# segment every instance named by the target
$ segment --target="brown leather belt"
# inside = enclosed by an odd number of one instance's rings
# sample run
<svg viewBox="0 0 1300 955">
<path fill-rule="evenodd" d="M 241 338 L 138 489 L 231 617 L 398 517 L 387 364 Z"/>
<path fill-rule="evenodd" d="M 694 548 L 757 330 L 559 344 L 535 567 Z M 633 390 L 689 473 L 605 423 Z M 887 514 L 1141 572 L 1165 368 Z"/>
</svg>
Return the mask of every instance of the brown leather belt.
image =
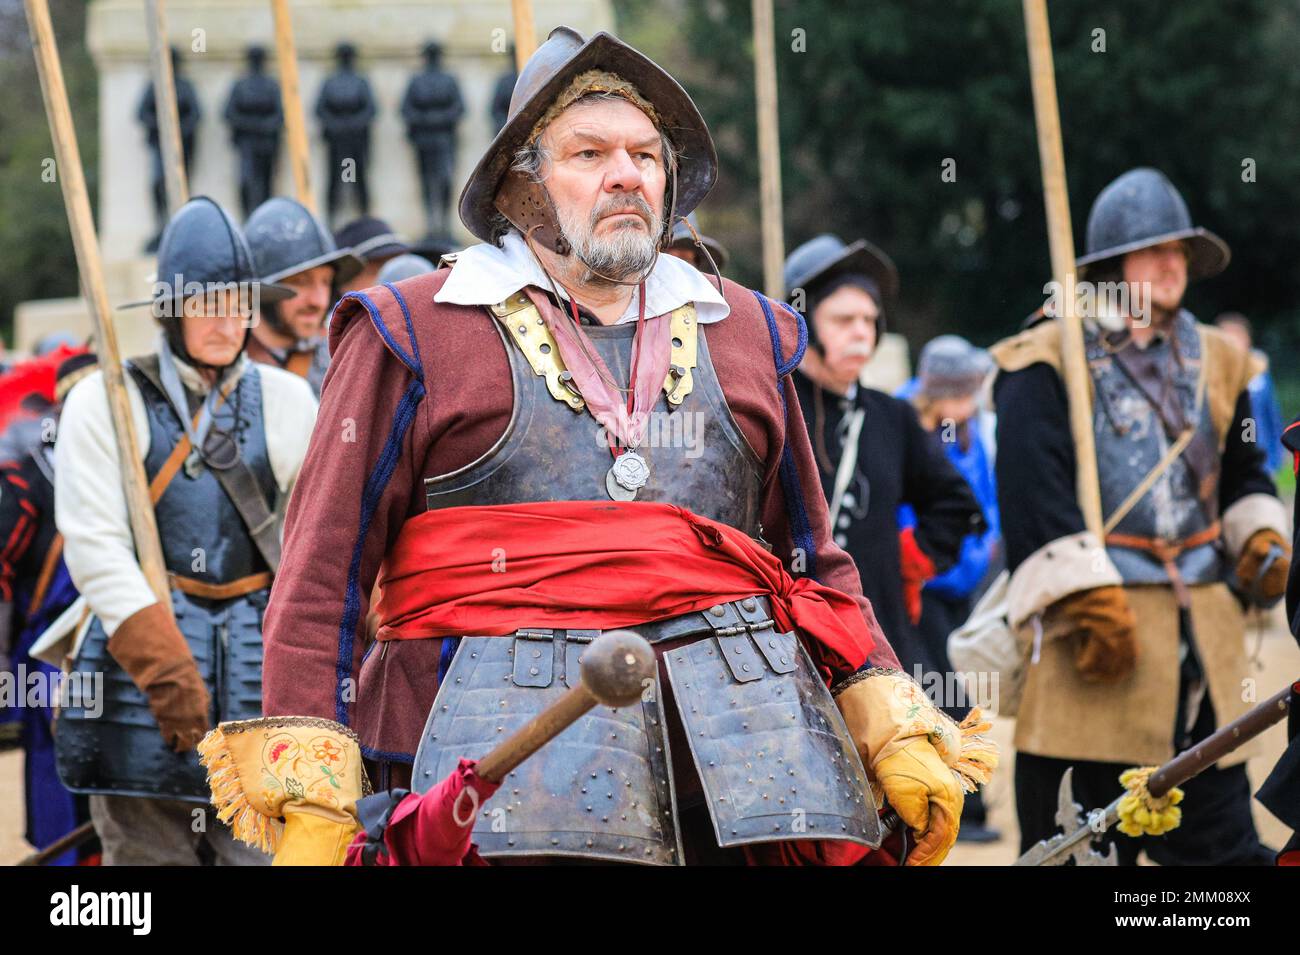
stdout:
<svg viewBox="0 0 1300 955">
<path fill-rule="evenodd" d="M 1217 540 L 1221 534 L 1221 524 L 1217 520 L 1208 527 L 1183 539 L 1172 540 L 1117 533 L 1107 534 L 1104 539 L 1106 545 L 1140 550 L 1151 554 L 1163 564 L 1173 587 L 1180 607 L 1190 607 L 1190 594 L 1176 564 L 1177 557 L 1184 552 Z"/>
<path fill-rule="evenodd" d="M 183 593 L 200 598 L 214 600 L 225 600 L 245 595 L 271 586 L 274 577 L 269 571 L 250 575 L 222 584 L 215 584 L 175 574 L 169 574 L 171 585 Z"/>
</svg>

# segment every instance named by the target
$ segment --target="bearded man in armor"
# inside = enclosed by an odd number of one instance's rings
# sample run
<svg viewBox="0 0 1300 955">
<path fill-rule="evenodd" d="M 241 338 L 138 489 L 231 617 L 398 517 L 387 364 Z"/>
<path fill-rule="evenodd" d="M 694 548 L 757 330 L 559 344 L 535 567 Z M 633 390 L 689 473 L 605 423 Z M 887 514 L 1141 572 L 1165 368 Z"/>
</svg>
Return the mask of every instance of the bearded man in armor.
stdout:
<svg viewBox="0 0 1300 955">
<path fill-rule="evenodd" d="M 508 120 L 474 170 L 458 204 L 463 223 L 482 240 L 433 273 L 346 295 L 331 320 L 331 380 L 286 527 L 285 560 L 269 613 L 264 719 L 235 727 L 236 765 L 277 770 L 266 742 L 308 726 L 313 752 L 353 765 L 364 754 L 377 788 L 427 790 L 466 757 L 477 758 L 576 684 L 580 654 L 604 630 L 631 626 L 655 648 L 660 669 L 639 704 L 580 717 L 482 806 L 472 836 L 491 863 L 563 858 L 658 864 L 880 862 L 882 796 L 917 838 L 909 863 L 938 864 L 955 840 L 963 799 L 960 732 L 904 675 L 865 598 L 851 559 L 834 542 L 792 379 L 807 338 L 799 316 L 784 306 L 665 254 L 676 220 L 698 206 L 716 180 L 717 157 L 705 123 L 687 93 L 650 59 L 604 32 L 588 40 L 561 26 L 535 52 L 516 82 Z M 276 803 L 285 824 L 276 861 L 338 862 L 356 829 L 351 800 L 363 788 L 355 775 L 321 799 L 295 788 Z M 377 639 L 367 644 L 366 616 L 378 615 Z M 383 595 L 375 609 L 366 606 L 376 580 Z"/>
<path fill-rule="evenodd" d="M 285 301 L 262 301 L 248 341 L 248 358 L 257 362 L 277 366 L 306 379 L 315 394 L 319 395 L 330 360 L 325 326 L 335 299 L 335 289 L 360 274 L 364 263 L 348 248 L 340 248 L 322 222 L 297 200 L 286 197 L 272 197 L 256 209 L 245 224 L 245 233 L 262 281 L 291 288 L 293 296 Z"/>
</svg>

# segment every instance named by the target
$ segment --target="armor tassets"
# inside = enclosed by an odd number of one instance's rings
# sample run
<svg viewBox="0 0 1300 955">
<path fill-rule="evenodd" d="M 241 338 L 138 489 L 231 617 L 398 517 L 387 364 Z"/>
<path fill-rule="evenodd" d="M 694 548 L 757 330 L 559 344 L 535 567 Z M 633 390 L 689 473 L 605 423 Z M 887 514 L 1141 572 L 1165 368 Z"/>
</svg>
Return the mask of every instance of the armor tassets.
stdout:
<svg viewBox="0 0 1300 955">
<path fill-rule="evenodd" d="M 708 809 L 719 847 L 796 839 L 846 840 L 874 847 L 880 843 L 878 820 L 862 764 L 834 702 L 794 632 L 777 633 L 765 598 L 757 596 L 635 628 L 652 644 L 661 663 L 657 679 L 631 708 L 592 710 L 510 774 L 498 793 L 481 808 L 473 838 L 483 856 L 571 856 L 647 864 L 683 864 L 677 810 L 701 803 Z M 478 759 L 577 683 L 581 653 L 598 631 L 520 630 L 512 637 L 463 638 L 433 707 L 413 767 L 413 788 L 422 792 L 443 779 L 463 756 Z"/>
<path fill-rule="evenodd" d="M 216 593 L 270 570 L 231 500 L 207 465 L 192 455 L 154 505 L 166 567 L 176 584 L 170 592 L 177 625 L 184 636 L 213 699 L 212 723 L 261 716 L 262 621 L 270 589 L 268 583 L 232 597 L 199 596 L 194 590 Z M 61 711 L 56 741 L 59 773 L 67 787 L 75 792 L 164 797 L 206 803 L 209 789 L 196 753 L 176 754 L 165 745 L 145 696 L 107 651 L 108 638 L 98 618 L 93 620 L 72 667 L 87 688 L 102 673 L 102 694 L 81 699 Z M 256 366 L 251 364 L 216 416 L 216 425 L 236 433 L 240 456 L 256 478 L 267 501 L 275 501 L 277 488 L 268 458 L 262 410 L 262 389 Z M 181 424 L 155 382 L 157 358 L 152 356 L 127 366 L 145 401 L 151 447 L 145 459 L 146 476 L 152 481 L 181 437 Z"/>
<path fill-rule="evenodd" d="M 1166 335 L 1141 351 L 1131 344 L 1117 353 L 1108 349 L 1103 339 L 1090 331 L 1085 345 L 1095 387 L 1094 426 L 1103 515 L 1113 514 L 1156 467 L 1183 433 L 1188 433 L 1185 447 L 1107 536 L 1107 553 L 1127 584 L 1171 584 L 1164 557 L 1172 561 L 1185 585 L 1211 583 L 1223 579 L 1223 560 L 1217 532 L 1220 456 L 1217 437 L 1207 400 L 1204 357 L 1194 318 L 1184 310 L 1174 319 Z M 1129 546 L 1117 541 L 1148 541 L 1149 547 Z"/>
<path fill-rule="evenodd" d="M 794 632 L 777 633 L 766 598 L 759 595 L 634 628 L 656 648 L 659 678 L 637 705 L 615 711 L 598 707 L 508 776 L 498 793 L 483 807 L 473 835 L 484 856 L 564 855 L 664 865 L 684 862 L 677 810 L 702 804 L 708 808 L 719 847 L 790 839 L 844 839 L 875 846 L 879 842 L 876 813 L 861 761 L 825 685 Z M 551 368 L 548 342 L 528 343 L 544 327 L 527 301 L 513 300 L 494 308 L 511 366 L 515 400 L 510 425 L 490 452 L 461 470 L 426 481 L 428 507 L 607 499 L 606 476 L 612 459 L 602 432 L 575 392 L 566 390 L 562 369 Z M 450 773 L 460 757 L 480 757 L 577 682 L 581 649 L 599 634 L 596 631 L 521 629 L 513 637 L 463 637 L 437 695 L 413 766 L 413 788 L 423 791 Z M 690 391 L 669 384 L 668 398 L 660 394 L 651 433 L 661 437 L 639 450 L 649 464 L 649 476 L 636 499 L 688 506 L 694 512 L 745 531 L 758 539 L 763 467 L 734 422 L 710 359 L 705 333 L 691 335 L 694 353 L 679 370 Z M 583 329 L 620 385 L 625 383 L 635 325 L 591 326 Z M 689 340 L 673 346 L 691 352 Z"/>
</svg>

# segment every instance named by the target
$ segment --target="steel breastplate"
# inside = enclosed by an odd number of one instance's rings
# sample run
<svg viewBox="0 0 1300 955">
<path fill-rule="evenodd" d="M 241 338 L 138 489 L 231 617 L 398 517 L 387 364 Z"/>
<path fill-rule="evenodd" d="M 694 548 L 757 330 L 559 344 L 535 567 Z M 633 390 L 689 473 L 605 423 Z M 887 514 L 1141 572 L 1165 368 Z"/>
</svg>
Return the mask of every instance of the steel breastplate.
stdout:
<svg viewBox="0 0 1300 955">
<path fill-rule="evenodd" d="M 154 506 L 167 569 L 174 573 L 217 585 L 268 569 L 232 501 L 207 465 L 182 466 Z M 260 375 L 255 364 L 250 364 L 238 384 L 215 416 L 217 426 L 229 427 L 237 412 L 242 422 L 238 438 L 241 456 L 253 471 L 268 505 L 274 510 L 278 489 L 269 459 L 264 426 Z M 150 447 L 144 463 L 147 478 L 152 481 L 183 434 L 181 424 L 162 392 L 153 383 L 157 360 L 155 355 L 128 365 L 144 400 L 150 431 Z"/>
<path fill-rule="evenodd" d="M 766 597 L 754 597 L 634 628 L 654 645 L 661 662 L 658 680 L 637 706 L 594 709 L 518 768 L 482 809 L 474 838 L 485 856 L 572 856 L 654 864 L 681 864 L 678 805 L 705 805 L 720 847 L 793 839 L 846 839 L 869 845 L 879 844 L 877 817 L 860 760 L 830 695 L 795 632 L 777 633 Z M 516 310 L 494 309 L 510 363 L 515 399 L 507 431 L 483 458 L 453 473 L 426 480 L 427 508 L 560 500 L 609 500 L 605 482 L 613 459 L 602 432 L 577 393 L 567 389 L 540 317 L 521 302 Z M 531 628 L 506 637 L 464 637 L 440 686 L 414 761 L 412 786 L 421 791 L 445 776 L 461 756 L 480 757 L 577 682 L 580 653 L 598 632 Z M 639 450 L 649 463 L 649 478 L 634 499 L 675 504 L 760 537 L 762 467 L 730 413 L 703 336 L 674 334 L 674 370 L 659 396 L 647 445 Z M 584 328 L 620 388 L 626 384 L 635 325 Z"/>
<path fill-rule="evenodd" d="M 79 685 L 100 688 L 91 699 L 73 699 L 61 710 L 55 742 L 58 773 L 65 786 L 74 792 L 163 797 L 204 804 L 210 799 L 205 773 L 195 753 L 177 754 L 165 745 L 145 695 L 108 652 L 108 637 L 99 619 L 94 617 L 72 666 L 72 675 Z M 174 589 L 170 592 L 175 618 L 212 699 L 211 723 L 260 717 L 263 656 L 262 622 L 270 590 L 264 589 L 226 600 L 197 599 Z M 156 505 L 155 512 L 168 571 L 212 583 L 223 583 L 267 569 L 228 496 L 206 466 L 189 475 L 183 466 Z M 269 501 L 275 501 L 276 487 L 267 456 L 262 414 L 260 380 L 254 367 L 248 368 L 226 407 L 237 410 L 247 423 L 240 438 L 241 452 L 254 470 Z M 128 365 L 145 401 L 151 440 L 144 471 L 151 481 L 181 436 L 179 420 L 144 370 Z"/>
<path fill-rule="evenodd" d="M 609 500 L 605 483 L 613 458 L 601 426 L 583 406 L 576 407 L 573 398 L 564 401 L 555 377 L 536 372 L 512 338 L 505 342 L 515 394 L 511 419 L 503 435 L 481 459 L 452 473 L 426 479 L 426 507 L 431 510 L 459 506 L 574 500 Z M 692 388 L 676 408 L 660 393 L 641 454 L 649 465 L 649 480 L 636 494 L 637 501 L 672 503 L 760 538 L 762 467 L 734 421 L 712 365 L 704 334 L 699 334 Z M 583 327 L 619 387 L 626 387 L 635 325 Z M 509 317 L 509 325 L 527 328 L 526 319 Z"/>
<path fill-rule="evenodd" d="M 1112 533 L 1170 541 L 1183 540 L 1210 527 L 1218 517 L 1219 454 L 1218 439 L 1204 394 L 1203 356 L 1194 318 L 1184 311 L 1174 319 L 1169 338 L 1151 345 L 1155 356 L 1167 356 L 1174 338 L 1181 361 L 1168 363 L 1174 398 L 1194 433 L 1188 446 L 1114 528 Z M 1157 465 L 1176 439 L 1168 436 L 1154 407 L 1094 334 L 1086 337 L 1086 350 L 1095 389 L 1093 418 L 1103 515 L 1112 514 Z M 1108 544 L 1107 552 L 1127 584 L 1168 584 L 1168 573 L 1159 559 L 1144 550 Z M 1175 560 L 1180 575 L 1187 584 L 1209 583 L 1222 579 L 1222 555 L 1217 541 L 1184 550 Z"/>
</svg>

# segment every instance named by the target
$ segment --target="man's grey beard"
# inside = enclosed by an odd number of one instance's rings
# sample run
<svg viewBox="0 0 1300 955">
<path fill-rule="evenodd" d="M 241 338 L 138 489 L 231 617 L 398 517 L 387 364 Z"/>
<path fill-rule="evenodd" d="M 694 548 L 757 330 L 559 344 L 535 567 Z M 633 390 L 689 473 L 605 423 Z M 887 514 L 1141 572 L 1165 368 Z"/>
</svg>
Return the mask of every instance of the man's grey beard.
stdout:
<svg viewBox="0 0 1300 955">
<path fill-rule="evenodd" d="M 598 281 L 604 277 L 620 280 L 645 272 L 653 265 L 658 255 L 657 242 L 663 227 L 662 218 L 639 196 L 611 197 L 599 204 L 585 221 L 580 216 L 557 210 L 561 231 L 579 259 Z M 642 226 L 648 220 L 648 229 L 638 228 L 630 222 L 623 223 L 608 237 L 598 237 L 594 233 L 597 223 L 605 216 L 618 211 L 632 211 L 643 217 Z"/>
</svg>

